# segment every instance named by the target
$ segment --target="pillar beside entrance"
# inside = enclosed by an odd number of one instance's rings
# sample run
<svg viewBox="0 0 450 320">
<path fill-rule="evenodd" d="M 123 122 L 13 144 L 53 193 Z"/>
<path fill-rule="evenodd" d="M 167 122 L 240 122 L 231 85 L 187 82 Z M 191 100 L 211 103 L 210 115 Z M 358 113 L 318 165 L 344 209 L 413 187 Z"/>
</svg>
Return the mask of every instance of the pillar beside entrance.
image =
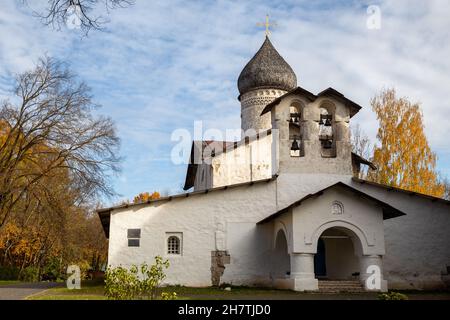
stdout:
<svg viewBox="0 0 450 320">
<path fill-rule="evenodd" d="M 310 253 L 290 253 L 291 260 L 291 272 L 290 277 L 293 284 L 293 290 L 298 291 L 318 291 L 318 281 L 315 277 L 314 268 L 314 254 Z"/>
<path fill-rule="evenodd" d="M 387 282 L 383 277 L 382 258 L 380 255 L 363 255 L 360 259 L 360 280 L 364 287 L 368 291 L 377 291 L 386 292 L 388 291 Z"/>
</svg>

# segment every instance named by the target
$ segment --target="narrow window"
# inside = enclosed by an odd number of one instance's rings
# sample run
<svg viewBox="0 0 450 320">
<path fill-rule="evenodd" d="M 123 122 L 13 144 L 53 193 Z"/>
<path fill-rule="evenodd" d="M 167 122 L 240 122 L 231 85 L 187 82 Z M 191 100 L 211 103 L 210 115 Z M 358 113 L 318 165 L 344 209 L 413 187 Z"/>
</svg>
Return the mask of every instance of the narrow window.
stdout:
<svg viewBox="0 0 450 320">
<path fill-rule="evenodd" d="M 141 229 L 128 229 L 127 232 L 128 243 L 128 247 L 140 247 L 140 241 L 141 233 Z"/>
<path fill-rule="evenodd" d="M 173 232 L 169 233 L 166 233 L 166 242 L 167 246 L 166 249 L 167 255 L 182 255 L 183 236 L 182 233 L 178 232 Z"/>
<path fill-rule="evenodd" d="M 170 236 L 168 239 L 167 248 L 168 248 L 167 253 L 172 255 L 176 255 L 180 254 L 180 240 L 178 237 L 174 236 Z"/>
<path fill-rule="evenodd" d="M 321 151 L 323 157 L 332 157 L 336 156 L 335 147 L 333 127 L 333 116 L 326 108 L 321 108 L 320 112 L 319 131 L 319 139 L 321 143 L 322 149 L 322 153 Z"/>
<path fill-rule="evenodd" d="M 294 102 L 289 109 L 290 114 L 289 115 L 289 128 L 290 150 L 290 157 L 299 157 L 304 155 L 303 150 L 302 132 L 301 127 L 301 121 L 302 117 L 300 104 Z"/>
</svg>

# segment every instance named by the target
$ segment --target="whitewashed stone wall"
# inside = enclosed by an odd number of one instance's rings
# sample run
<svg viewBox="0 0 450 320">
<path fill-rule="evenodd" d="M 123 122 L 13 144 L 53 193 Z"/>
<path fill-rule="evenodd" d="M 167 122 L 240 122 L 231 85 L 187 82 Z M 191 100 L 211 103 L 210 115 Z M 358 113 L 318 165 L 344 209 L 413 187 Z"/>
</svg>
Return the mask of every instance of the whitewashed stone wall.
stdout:
<svg viewBox="0 0 450 320">
<path fill-rule="evenodd" d="M 241 96 L 241 128 L 246 132 L 248 129 L 261 130 L 271 129 L 271 119 L 270 114 L 266 114 L 261 117 L 261 114 L 266 105 L 287 92 L 282 90 L 272 89 L 261 89 L 259 90 L 254 90 L 246 93 Z"/>
<path fill-rule="evenodd" d="M 361 244 L 361 246 L 356 248 L 359 254 L 370 255 L 384 255 L 385 251 L 384 246 L 384 239 L 383 218 L 381 208 L 363 199 L 355 197 L 353 192 L 334 188 L 328 190 L 320 197 L 308 200 L 293 209 L 293 228 L 294 232 L 293 243 L 293 252 L 300 252 L 317 253 L 317 240 L 323 232 L 333 227 L 341 227 L 350 230 L 359 238 L 355 239 L 355 246 Z M 344 207 L 344 213 L 340 215 L 333 214 L 331 208 L 334 201 L 336 200 L 342 203 Z"/>
<path fill-rule="evenodd" d="M 226 266 L 222 281 L 237 284 L 266 284 L 269 271 L 265 268 L 267 256 L 271 249 L 270 242 L 270 232 L 260 232 L 256 230 L 264 227 L 257 227 L 255 223 L 276 210 L 275 182 L 262 182 L 257 184 L 192 196 L 188 198 L 176 198 L 170 201 L 165 201 L 113 211 L 111 215 L 109 247 L 109 264 L 127 266 L 144 262 L 151 262 L 157 254 L 169 259 L 171 265 L 167 273 L 167 283 L 194 286 L 211 286 L 211 251 L 217 250 L 216 231 L 225 226 L 226 249 L 231 256 L 231 263 Z M 183 236 L 182 256 L 166 256 L 166 232 L 181 232 Z M 141 246 L 136 248 L 127 246 L 127 228 L 141 228 Z M 258 199 L 257 203 L 248 199 Z"/>
<path fill-rule="evenodd" d="M 269 134 L 258 139 L 252 140 L 247 144 L 243 143 L 235 149 L 229 150 L 220 154 L 212 159 L 212 187 L 216 187 L 266 179 L 272 177 L 272 159 L 271 155 L 272 149 L 272 135 Z"/>
<path fill-rule="evenodd" d="M 334 99 L 328 98 L 320 98 L 315 101 L 310 102 L 300 96 L 292 95 L 285 98 L 271 110 L 272 126 L 273 130 L 278 130 L 279 134 L 279 164 L 281 173 L 307 174 L 312 173 L 318 174 L 322 173 L 329 174 L 352 175 L 351 146 L 349 131 L 350 112 L 347 106 Z M 321 143 L 319 139 L 319 131 L 320 107 L 326 106 L 333 110 L 333 136 L 336 152 L 336 157 L 323 157 Z M 302 137 L 301 142 L 304 146 L 304 156 L 300 157 L 290 157 L 291 142 L 289 132 L 290 106 L 294 104 L 301 105 L 301 127 Z"/>
<path fill-rule="evenodd" d="M 384 221 L 385 231 L 386 254 L 384 258 L 385 276 L 391 289 L 445 289 L 445 281 L 448 277 L 446 269 L 450 264 L 450 206 L 444 203 L 396 191 L 391 191 L 378 187 L 354 182 L 354 187 L 392 205 L 394 207 L 405 212 L 405 216 Z"/>
</svg>

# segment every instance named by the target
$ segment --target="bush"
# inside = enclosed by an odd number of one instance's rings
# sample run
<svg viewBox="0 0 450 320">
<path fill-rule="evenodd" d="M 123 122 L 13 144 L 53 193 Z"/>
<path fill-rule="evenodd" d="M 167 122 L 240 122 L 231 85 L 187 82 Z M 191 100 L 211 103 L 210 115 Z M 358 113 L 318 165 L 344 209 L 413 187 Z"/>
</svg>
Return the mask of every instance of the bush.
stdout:
<svg viewBox="0 0 450 320">
<path fill-rule="evenodd" d="M 29 267 L 24 268 L 20 274 L 19 276 L 19 280 L 26 282 L 34 282 L 39 281 L 39 270 L 37 267 L 31 266 L 27 266 Z"/>
<path fill-rule="evenodd" d="M 44 267 L 42 271 L 42 280 L 47 281 L 55 281 L 62 278 L 63 275 L 62 275 L 61 271 L 62 267 L 58 258 L 50 258 Z"/>
<path fill-rule="evenodd" d="M 404 294 L 396 292 L 389 292 L 387 293 L 383 293 L 378 295 L 378 299 L 381 300 L 408 300 L 408 297 Z"/>
<path fill-rule="evenodd" d="M 135 298 L 139 293 L 139 280 L 137 276 L 137 267 L 133 266 L 129 270 L 121 266 L 114 268 L 109 267 L 106 272 L 105 277 L 105 294 L 109 299 L 116 300 L 131 300 Z"/>
<path fill-rule="evenodd" d="M 141 299 L 145 297 L 152 300 L 158 298 L 158 290 L 166 276 L 164 272 L 169 266 L 169 260 L 162 261 L 164 260 L 158 255 L 155 259 L 155 264 L 150 266 L 144 263 L 139 267 L 135 265 L 133 265 L 128 269 L 121 266 L 114 268 L 109 267 L 106 272 L 105 277 L 105 294 L 109 299 L 118 300 L 122 300 Z M 161 299 L 166 300 L 171 300 L 176 299 L 176 293 L 161 293 Z"/>
<path fill-rule="evenodd" d="M 166 277 L 164 270 L 169 267 L 169 261 L 167 260 L 163 261 L 161 257 L 157 256 L 155 259 L 155 264 L 149 267 L 146 263 L 142 264 L 140 268 L 141 274 L 143 278 L 140 284 L 141 294 L 146 296 L 152 300 L 157 298 L 157 292 L 162 282 Z"/>
<path fill-rule="evenodd" d="M 18 280 L 19 273 L 19 269 L 13 266 L 0 266 L 0 280 Z"/>
<path fill-rule="evenodd" d="M 177 298 L 177 293 L 175 292 L 170 293 L 168 292 L 163 292 L 161 295 L 161 300 L 176 300 Z"/>
</svg>

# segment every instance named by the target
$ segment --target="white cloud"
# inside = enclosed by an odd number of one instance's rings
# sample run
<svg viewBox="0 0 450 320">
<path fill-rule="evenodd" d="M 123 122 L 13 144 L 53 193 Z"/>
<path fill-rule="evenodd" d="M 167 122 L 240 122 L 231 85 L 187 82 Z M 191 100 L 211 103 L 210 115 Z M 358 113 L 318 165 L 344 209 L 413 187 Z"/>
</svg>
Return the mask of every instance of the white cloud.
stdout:
<svg viewBox="0 0 450 320">
<path fill-rule="evenodd" d="M 194 1 L 138 1 L 134 7 L 112 11 L 107 32 L 92 32 L 88 38 L 80 38 L 75 31 L 65 30 L 58 32 L 44 27 L 24 8 L 18 8 L 13 1 L 4 2 L 0 15 L 0 97 L 5 95 L 13 74 L 31 67 L 38 57 L 46 53 L 71 62 L 74 69 L 92 87 L 95 98 L 104 106 L 99 112 L 109 115 L 116 121 L 123 143 L 122 152 L 126 157 L 122 180 L 117 181 L 118 191 L 130 197 L 137 191 L 162 188 L 178 189 L 184 178 L 184 168 L 172 166 L 167 158 L 171 147 L 170 134 L 176 128 L 192 128 L 194 120 L 204 120 L 207 128 L 236 128 L 240 126 L 240 111 L 236 81 L 240 71 L 263 42 L 263 31 L 255 26 L 268 12 L 278 25 L 272 35 L 272 41 L 279 51 L 292 66 L 298 77 L 300 85 L 316 93 L 331 86 L 365 107 L 354 119 L 374 138 L 377 124 L 368 101 L 382 87 L 395 86 L 401 95 L 422 103 L 427 135 L 433 148 L 440 158 L 439 168 L 450 175 L 450 157 L 447 138 L 450 134 L 449 126 L 441 122 L 447 118 L 450 108 L 448 89 L 450 85 L 450 48 L 449 29 L 450 3 L 446 1 L 344 1 L 316 1 L 218 1 L 214 2 Z M 366 25 L 366 6 L 373 3 L 380 5 L 382 14 L 381 30 L 367 30 Z"/>
</svg>

